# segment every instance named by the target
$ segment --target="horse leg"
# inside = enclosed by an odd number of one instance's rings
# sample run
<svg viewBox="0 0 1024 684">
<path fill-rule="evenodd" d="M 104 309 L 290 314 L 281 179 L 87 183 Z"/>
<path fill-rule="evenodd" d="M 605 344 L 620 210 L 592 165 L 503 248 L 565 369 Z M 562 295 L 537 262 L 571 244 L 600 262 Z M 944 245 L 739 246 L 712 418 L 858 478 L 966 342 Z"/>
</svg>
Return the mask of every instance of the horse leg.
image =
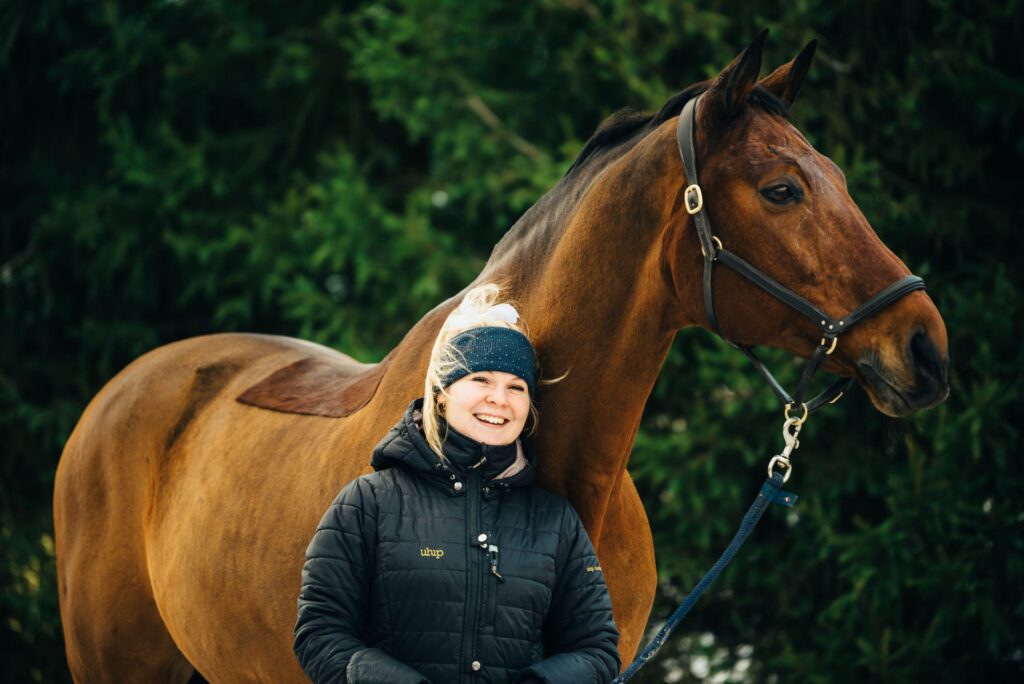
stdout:
<svg viewBox="0 0 1024 684">
<path fill-rule="evenodd" d="M 89 418 L 111 417 L 110 403 L 100 400 L 90 407 L 66 446 L 55 478 L 54 517 L 60 607 L 69 668 L 75 683 L 104 682 L 185 684 L 195 671 L 177 647 L 164 624 L 152 595 L 143 546 L 142 519 L 146 511 L 141 495 L 149 481 L 146 453 L 136 442 L 140 433 L 130 414 L 101 431 L 88 428 Z"/>
<path fill-rule="evenodd" d="M 625 668 L 631 662 L 640 645 L 653 603 L 657 582 L 653 541 L 648 520 L 640 498 L 629 474 L 625 472 L 618 488 L 613 495 L 603 524 L 598 546 L 600 561 L 612 601 L 615 620 L 620 633 L 619 651 Z"/>
<path fill-rule="evenodd" d="M 185 684 L 195 670 L 177 648 L 163 625 L 152 601 L 137 591 L 120 592 L 117 588 L 118 577 L 94 577 L 85 582 L 80 576 L 78 585 L 90 594 L 70 599 L 67 594 L 62 595 L 61 610 L 69 668 L 76 684 L 107 682 Z M 105 591 L 97 584 L 111 582 Z"/>
</svg>

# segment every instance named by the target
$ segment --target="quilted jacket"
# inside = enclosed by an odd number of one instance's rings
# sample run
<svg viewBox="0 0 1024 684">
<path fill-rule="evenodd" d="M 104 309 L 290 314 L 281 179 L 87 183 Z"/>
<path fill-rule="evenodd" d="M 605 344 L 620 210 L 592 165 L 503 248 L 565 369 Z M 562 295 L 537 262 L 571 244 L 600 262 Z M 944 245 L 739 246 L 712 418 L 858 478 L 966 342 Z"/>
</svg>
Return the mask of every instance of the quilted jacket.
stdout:
<svg viewBox="0 0 1024 684">
<path fill-rule="evenodd" d="M 501 480 L 487 463 L 515 448 L 483 445 L 451 430 L 445 444 L 446 465 L 429 449 L 419 425 L 418 399 L 374 450 L 372 464 L 376 471 L 346 485 L 325 513 L 308 548 L 302 575 L 294 648 L 304 672 L 316 683 L 382 684 L 547 682 L 552 683 L 606 683 L 619 672 L 618 636 L 604 579 L 590 541 L 574 509 L 562 498 L 531 485 L 536 471 L 532 460 L 519 472 Z"/>
</svg>

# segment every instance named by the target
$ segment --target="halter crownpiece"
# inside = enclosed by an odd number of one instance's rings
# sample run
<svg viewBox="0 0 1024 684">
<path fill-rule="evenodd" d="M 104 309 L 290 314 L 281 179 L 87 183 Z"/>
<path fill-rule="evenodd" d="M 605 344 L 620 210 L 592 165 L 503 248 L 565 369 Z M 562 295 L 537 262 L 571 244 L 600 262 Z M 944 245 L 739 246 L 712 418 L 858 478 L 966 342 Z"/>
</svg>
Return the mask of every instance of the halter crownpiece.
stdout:
<svg viewBox="0 0 1024 684">
<path fill-rule="evenodd" d="M 875 295 L 848 315 L 835 320 L 803 297 L 787 288 L 724 247 L 720 239 L 713 234 L 707 214 L 703 192 L 698 181 L 694 138 L 695 116 L 699 95 L 684 105 L 677 124 L 677 141 L 688 185 L 684 191 L 684 206 L 693 219 L 704 259 L 703 284 L 703 298 L 709 323 L 717 334 L 749 357 L 782 403 L 788 407 L 805 406 L 805 416 L 826 404 L 836 402 L 853 382 L 852 378 L 839 380 L 805 405 L 803 397 L 813 377 L 826 357 L 835 350 L 839 335 L 847 331 L 856 324 L 913 291 L 926 289 L 922 278 L 912 275 L 905 276 Z M 805 368 L 796 391 L 790 396 L 749 346 L 730 341 L 722 332 L 715 313 L 713 298 L 713 266 L 720 261 L 773 296 L 810 319 L 821 328 L 821 340 Z"/>
</svg>

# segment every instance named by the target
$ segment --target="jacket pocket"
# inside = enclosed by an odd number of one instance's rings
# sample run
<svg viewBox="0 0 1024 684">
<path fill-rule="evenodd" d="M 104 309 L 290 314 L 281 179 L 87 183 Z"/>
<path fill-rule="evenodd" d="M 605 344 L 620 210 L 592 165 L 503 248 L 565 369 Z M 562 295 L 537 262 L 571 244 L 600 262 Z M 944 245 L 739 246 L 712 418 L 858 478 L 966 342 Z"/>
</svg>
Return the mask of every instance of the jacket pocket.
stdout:
<svg viewBox="0 0 1024 684">
<path fill-rule="evenodd" d="M 490 630 L 494 630 L 496 615 L 496 608 L 498 588 L 498 582 L 496 578 L 488 572 L 485 582 L 486 587 L 484 605 L 484 623 Z"/>
<path fill-rule="evenodd" d="M 493 634 L 495 627 L 495 609 L 497 597 L 496 596 L 498 588 L 496 578 L 488 571 L 485 563 L 483 570 L 483 575 L 480 586 L 480 595 L 479 600 L 480 620 L 479 627 L 481 632 L 487 634 Z"/>
</svg>

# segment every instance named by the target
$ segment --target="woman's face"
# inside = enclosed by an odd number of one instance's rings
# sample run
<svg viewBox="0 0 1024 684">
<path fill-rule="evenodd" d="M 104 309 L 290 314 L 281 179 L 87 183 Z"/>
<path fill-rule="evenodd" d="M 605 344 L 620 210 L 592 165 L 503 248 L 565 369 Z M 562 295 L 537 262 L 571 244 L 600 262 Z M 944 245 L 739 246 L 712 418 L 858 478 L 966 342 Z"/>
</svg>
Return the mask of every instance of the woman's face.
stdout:
<svg viewBox="0 0 1024 684">
<path fill-rule="evenodd" d="M 448 398 L 441 397 L 439 401 L 444 403 L 446 421 L 457 431 L 479 442 L 490 445 L 505 445 L 513 443 L 522 431 L 530 409 L 530 398 L 527 383 L 516 375 L 499 371 L 482 371 L 470 374 L 454 382 L 447 387 Z"/>
</svg>

